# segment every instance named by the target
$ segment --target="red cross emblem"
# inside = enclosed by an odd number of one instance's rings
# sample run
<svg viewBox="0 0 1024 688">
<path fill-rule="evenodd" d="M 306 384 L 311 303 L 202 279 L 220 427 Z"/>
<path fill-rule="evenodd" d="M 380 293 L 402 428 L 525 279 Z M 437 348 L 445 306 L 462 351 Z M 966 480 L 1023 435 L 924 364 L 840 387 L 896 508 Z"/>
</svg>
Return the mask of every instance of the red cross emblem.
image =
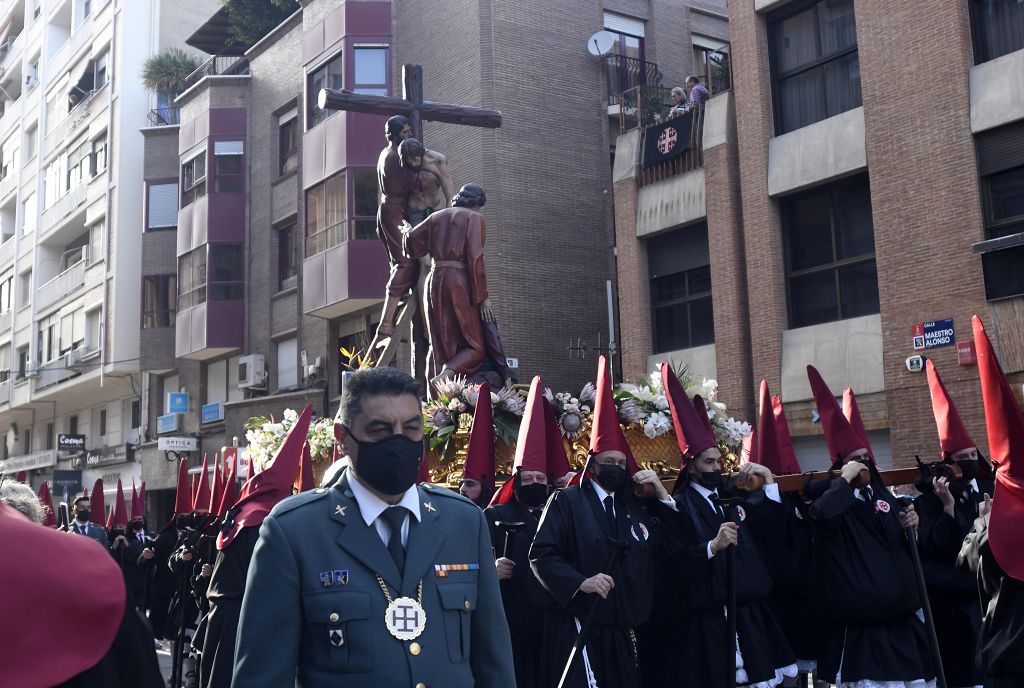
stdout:
<svg viewBox="0 0 1024 688">
<path fill-rule="evenodd" d="M 661 134 L 657 141 L 658 150 L 664 155 L 673 150 L 678 140 L 678 131 L 673 127 L 667 127 Z"/>
</svg>

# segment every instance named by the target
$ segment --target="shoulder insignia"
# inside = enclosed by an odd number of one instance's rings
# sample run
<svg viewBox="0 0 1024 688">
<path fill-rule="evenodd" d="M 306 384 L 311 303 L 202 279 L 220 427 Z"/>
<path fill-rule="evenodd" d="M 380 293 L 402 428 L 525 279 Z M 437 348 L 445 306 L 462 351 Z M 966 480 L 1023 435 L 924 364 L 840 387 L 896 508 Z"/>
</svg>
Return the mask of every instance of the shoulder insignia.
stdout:
<svg viewBox="0 0 1024 688">
<path fill-rule="evenodd" d="M 311 490 L 288 497 L 277 504 L 272 511 L 272 515 L 279 516 L 283 514 L 294 510 L 307 504 L 323 499 L 328 496 L 328 491 Z"/>
</svg>

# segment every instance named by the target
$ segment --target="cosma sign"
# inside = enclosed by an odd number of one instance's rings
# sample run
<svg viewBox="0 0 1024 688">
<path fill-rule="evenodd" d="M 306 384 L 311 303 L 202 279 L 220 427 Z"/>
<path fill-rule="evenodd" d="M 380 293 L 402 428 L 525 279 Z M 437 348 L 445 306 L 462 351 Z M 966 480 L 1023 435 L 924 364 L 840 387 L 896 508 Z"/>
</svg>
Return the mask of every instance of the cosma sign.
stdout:
<svg viewBox="0 0 1024 688">
<path fill-rule="evenodd" d="M 76 452 L 80 452 L 85 451 L 86 440 L 84 435 L 80 434 L 70 434 L 60 433 L 57 437 L 57 448 L 59 451 Z"/>
</svg>

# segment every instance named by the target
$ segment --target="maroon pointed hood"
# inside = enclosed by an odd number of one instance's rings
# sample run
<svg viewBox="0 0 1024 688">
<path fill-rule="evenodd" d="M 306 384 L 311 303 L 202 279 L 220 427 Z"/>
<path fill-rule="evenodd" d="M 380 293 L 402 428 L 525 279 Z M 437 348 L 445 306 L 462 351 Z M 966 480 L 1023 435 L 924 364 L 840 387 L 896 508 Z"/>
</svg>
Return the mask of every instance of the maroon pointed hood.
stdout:
<svg viewBox="0 0 1024 688">
<path fill-rule="evenodd" d="M 864 442 L 864 446 L 873 458 L 873 453 L 866 428 L 860 413 L 855 394 L 851 387 L 844 388 L 843 401 L 843 412 L 852 427 L 858 434 Z"/>
<path fill-rule="evenodd" d="M 662 381 L 672 418 L 678 445 L 684 466 L 702 452 L 717 445 L 713 433 L 709 430 L 705 412 L 703 420 L 668 363 L 661 363 Z"/>
<path fill-rule="evenodd" d="M 493 408 L 490 397 L 491 393 L 489 384 L 485 382 L 479 386 L 477 401 L 474 410 L 463 473 L 463 479 L 479 480 L 485 493 L 493 490 L 495 481 L 495 433 L 493 423 Z"/>
<path fill-rule="evenodd" d="M 102 478 L 95 480 L 90 499 L 91 522 L 104 526 L 107 517 L 104 499 L 104 484 Z"/>
<path fill-rule="evenodd" d="M 830 460 L 834 462 L 838 459 L 860 449 L 869 449 L 864 438 L 852 427 L 849 421 L 843 413 L 832 392 L 819 373 L 813 366 L 807 365 L 807 374 L 829 450 Z"/>
<path fill-rule="evenodd" d="M 242 489 L 241 496 L 231 510 L 237 510 L 230 526 L 225 526 L 218 538 L 217 547 L 222 550 L 230 545 L 234 538 L 243 527 L 259 526 L 277 503 L 290 495 L 302 454 L 302 449 L 306 441 L 313 411 L 313 405 L 307 405 L 284 439 L 272 463 L 257 474 L 248 479 Z"/>
<path fill-rule="evenodd" d="M 176 498 L 174 510 L 174 515 L 184 515 L 190 513 L 192 509 L 192 483 L 189 476 L 186 459 L 180 459 L 179 461 Z"/>
<path fill-rule="evenodd" d="M 773 395 L 771 401 L 775 424 L 775 429 L 783 469 L 782 473 L 787 474 L 801 473 L 802 469 L 796 456 L 788 426 L 788 423 L 780 395 Z"/>
<path fill-rule="evenodd" d="M 58 520 L 56 516 L 50 489 L 47 481 L 44 481 L 39 488 L 38 495 L 40 502 L 43 504 L 45 512 L 43 525 L 47 527 L 54 527 L 58 525 Z"/>
</svg>

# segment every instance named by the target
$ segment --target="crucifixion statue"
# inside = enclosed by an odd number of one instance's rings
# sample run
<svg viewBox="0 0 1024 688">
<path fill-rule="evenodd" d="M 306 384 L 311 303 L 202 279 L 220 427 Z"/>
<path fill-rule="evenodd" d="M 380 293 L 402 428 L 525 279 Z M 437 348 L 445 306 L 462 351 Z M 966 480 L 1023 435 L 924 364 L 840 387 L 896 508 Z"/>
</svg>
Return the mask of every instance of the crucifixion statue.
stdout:
<svg viewBox="0 0 1024 688">
<path fill-rule="evenodd" d="M 321 89 L 317 100 L 319 107 L 326 110 L 342 110 L 390 116 L 386 126 L 387 146 L 382 150 L 378 163 L 378 178 L 380 197 L 377 228 L 379 237 L 387 250 L 391 267 L 381 320 L 368 353 L 378 365 L 388 365 L 395 355 L 398 339 L 392 334 L 411 321 L 413 354 L 412 369 L 418 379 L 428 379 L 425 350 L 427 322 L 425 313 L 430 306 L 424 289 L 429 266 L 405 254 L 403 250 L 403 234 L 437 208 L 421 208 L 425 203 L 410 203 L 410 197 L 416 198 L 416 189 L 429 179 L 440 188 L 445 201 L 451 201 L 452 185 L 447 173 L 447 162 L 443 156 L 422 146 L 422 120 L 497 129 L 502 123 L 501 113 L 496 110 L 430 102 L 423 99 L 422 66 L 403 65 L 403 98 L 361 94 L 342 89 Z M 404 299 L 405 309 L 398 315 L 399 303 Z M 410 158 L 420 163 L 410 165 Z M 403 157 L 402 151 L 412 152 Z"/>
</svg>

